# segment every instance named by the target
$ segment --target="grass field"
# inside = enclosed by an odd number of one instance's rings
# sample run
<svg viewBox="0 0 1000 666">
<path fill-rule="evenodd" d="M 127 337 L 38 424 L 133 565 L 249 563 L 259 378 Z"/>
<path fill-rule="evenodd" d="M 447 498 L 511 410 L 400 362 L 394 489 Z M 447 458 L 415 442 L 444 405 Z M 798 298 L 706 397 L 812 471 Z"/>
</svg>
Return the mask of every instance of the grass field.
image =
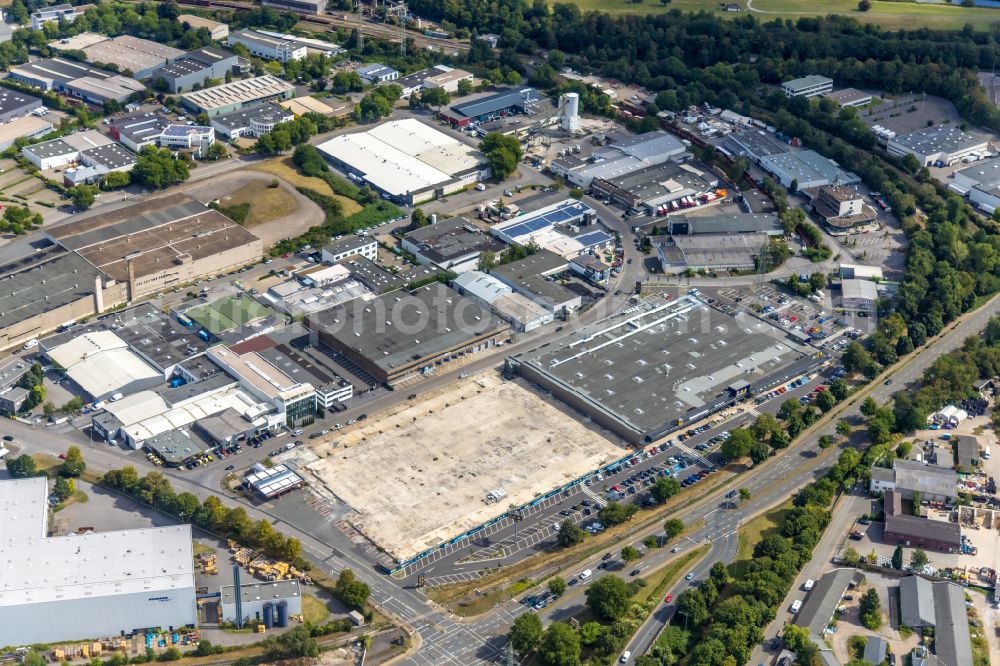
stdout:
<svg viewBox="0 0 1000 666">
<path fill-rule="evenodd" d="M 330 614 L 329 610 L 325 604 L 318 598 L 310 594 L 302 594 L 302 612 L 305 621 L 315 625 L 324 624 Z"/>
<path fill-rule="evenodd" d="M 736 557 L 730 569 L 733 576 L 738 578 L 738 574 L 744 563 L 752 559 L 754 547 L 764 538 L 778 533 L 779 526 L 793 507 L 790 501 L 749 521 L 739 531 L 739 544 Z"/>
<path fill-rule="evenodd" d="M 283 179 L 294 187 L 308 188 L 320 194 L 333 197 L 341 202 L 343 209 L 343 215 L 347 217 L 362 210 L 362 206 L 351 199 L 339 195 L 335 195 L 327 183 L 320 178 L 303 176 L 295 167 L 290 156 L 265 161 L 255 164 L 248 168 L 271 174 Z"/>
<path fill-rule="evenodd" d="M 253 181 L 242 187 L 231 195 L 222 198 L 221 205 L 227 207 L 249 204 L 249 214 L 245 223 L 245 227 L 250 227 L 284 217 L 298 210 L 298 203 L 290 193 L 281 187 L 269 187 L 267 183 L 260 181 Z"/>
<path fill-rule="evenodd" d="M 751 11 L 762 20 L 779 17 L 814 16 L 830 14 L 840 14 L 852 17 L 862 22 L 877 24 L 888 29 L 928 27 L 939 29 L 959 29 L 968 23 L 979 29 L 987 29 L 992 24 L 1000 21 L 1000 11 L 996 8 L 969 8 L 939 4 L 919 4 L 908 2 L 884 2 L 876 0 L 869 12 L 858 12 L 856 0 L 824 0 L 820 3 L 813 0 L 750 0 Z M 686 11 L 712 11 L 730 18 L 741 16 L 747 11 L 747 0 L 736 0 L 744 8 L 744 12 L 724 12 L 721 8 L 722 3 L 709 0 L 674 0 L 665 6 L 658 0 L 648 0 L 635 4 L 621 0 L 571 0 L 584 11 L 595 10 L 617 15 L 626 14 L 659 14 L 675 9 Z"/>
<path fill-rule="evenodd" d="M 710 546 L 704 545 L 700 547 L 690 551 L 663 568 L 644 578 L 647 585 L 638 592 L 634 598 L 637 602 L 644 603 L 654 597 L 658 598 L 677 581 L 681 574 L 685 570 L 694 562 L 704 556 Z"/>
</svg>

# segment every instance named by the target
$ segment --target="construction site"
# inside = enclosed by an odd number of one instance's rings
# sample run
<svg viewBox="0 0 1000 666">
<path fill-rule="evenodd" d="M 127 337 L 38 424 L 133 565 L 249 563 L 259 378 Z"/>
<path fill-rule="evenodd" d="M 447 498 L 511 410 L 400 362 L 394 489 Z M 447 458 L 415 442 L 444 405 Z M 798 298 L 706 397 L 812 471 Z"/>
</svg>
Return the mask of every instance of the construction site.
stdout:
<svg viewBox="0 0 1000 666">
<path fill-rule="evenodd" d="M 624 454 L 623 444 L 609 432 L 577 420 L 553 399 L 539 396 L 520 381 L 506 381 L 489 373 L 468 378 L 399 408 L 375 423 L 355 430 L 315 451 L 320 458 L 306 466 L 322 485 L 353 509 L 347 520 L 366 537 L 402 561 L 505 513 L 511 505 L 520 505 Z"/>
</svg>

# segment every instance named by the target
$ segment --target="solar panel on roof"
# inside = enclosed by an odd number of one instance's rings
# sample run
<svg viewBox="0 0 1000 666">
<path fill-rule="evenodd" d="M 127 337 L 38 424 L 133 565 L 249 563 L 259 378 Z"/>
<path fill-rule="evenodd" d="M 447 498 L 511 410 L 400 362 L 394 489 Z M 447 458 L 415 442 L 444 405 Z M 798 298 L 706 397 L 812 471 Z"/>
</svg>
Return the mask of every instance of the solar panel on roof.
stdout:
<svg viewBox="0 0 1000 666">
<path fill-rule="evenodd" d="M 580 235 L 575 239 L 585 246 L 587 246 L 606 243 L 612 240 L 612 237 L 608 234 L 602 231 L 596 231 Z"/>
</svg>

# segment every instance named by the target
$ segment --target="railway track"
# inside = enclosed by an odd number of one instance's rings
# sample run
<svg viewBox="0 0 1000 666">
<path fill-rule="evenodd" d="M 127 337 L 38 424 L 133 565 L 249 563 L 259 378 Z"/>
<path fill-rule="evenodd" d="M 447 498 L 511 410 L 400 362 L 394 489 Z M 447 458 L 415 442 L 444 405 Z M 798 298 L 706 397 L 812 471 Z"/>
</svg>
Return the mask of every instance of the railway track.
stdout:
<svg viewBox="0 0 1000 666">
<path fill-rule="evenodd" d="M 353 29 L 358 27 L 357 17 L 350 15 L 316 15 L 293 12 L 298 15 L 301 23 L 307 24 L 314 29 L 318 25 L 326 26 L 328 32 L 337 29 Z M 465 52 L 471 48 L 469 43 L 451 39 L 430 37 L 408 30 L 405 35 L 414 41 L 417 46 L 428 47 L 441 51 Z M 239 2 L 227 0 L 185 0 L 176 4 L 181 7 L 194 7 L 212 9 L 242 10 L 247 11 L 256 9 L 260 6 L 250 2 Z M 400 34 L 399 27 L 365 21 L 363 27 L 365 36 L 394 41 L 398 41 Z"/>
</svg>

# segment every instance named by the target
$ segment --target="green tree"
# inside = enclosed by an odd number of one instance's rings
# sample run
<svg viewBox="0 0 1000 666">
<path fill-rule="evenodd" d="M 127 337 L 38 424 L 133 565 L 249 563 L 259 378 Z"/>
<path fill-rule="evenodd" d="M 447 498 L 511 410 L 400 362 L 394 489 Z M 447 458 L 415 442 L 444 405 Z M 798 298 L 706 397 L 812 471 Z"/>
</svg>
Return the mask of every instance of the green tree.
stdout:
<svg viewBox="0 0 1000 666">
<path fill-rule="evenodd" d="M 861 557 L 859 553 L 854 549 L 849 547 L 843 552 L 842 558 L 847 565 L 852 567 L 857 566 L 860 562 Z"/>
<path fill-rule="evenodd" d="M 541 620 L 536 613 L 528 612 L 520 615 L 516 618 L 508 632 L 508 638 L 511 642 L 515 651 L 522 656 L 526 656 L 535 650 L 541 642 L 543 631 Z"/>
<path fill-rule="evenodd" d="M 219 141 L 214 141 L 209 147 L 205 154 L 204 159 L 208 161 L 216 161 L 228 157 L 228 151 L 225 145 Z"/>
<path fill-rule="evenodd" d="M 493 177 L 502 180 L 506 178 L 514 172 L 523 155 L 520 142 L 516 137 L 506 136 L 497 132 L 492 132 L 487 134 L 479 146 L 480 151 L 485 155 Z"/>
<path fill-rule="evenodd" d="M 65 458 L 59 470 L 60 475 L 67 477 L 78 477 L 82 475 L 86 468 L 81 451 L 78 446 L 70 446 L 65 454 Z"/>
<path fill-rule="evenodd" d="M 82 210 L 88 210 L 94 203 L 98 188 L 90 185 L 83 184 L 71 188 L 68 192 L 70 198 L 76 207 Z"/>
<path fill-rule="evenodd" d="M 640 558 L 640 553 L 635 547 L 631 546 L 626 546 L 621 549 L 621 558 L 625 563 L 629 563 L 636 560 Z"/>
<path fill-rule="evenodd" d="M 53 494 L 58 498 L 59 502 L 63 502 L 73 495 L 74 489 L 73 482 L 69 479 L 61 476 L 57 478 L 53 488 Z"/>
<path fill-rule="evenodd" d="M 910 563 L 913 568 L 918 570 L 922 569 L 929 563 L 929 559 L 925 551 L 920 548 L 916 548 L 912 553 Z"/>
<path fill-rule="evenodd" d="M 129 172 L 113 171 L 104 175 L 100 182 L 100 189 L 107 191 L 121 188 L 129 185 L 131 181 L 131 177 Z"/>
<path fill-rule="evenodd" d="M 561 596 L 564 592 L 567 586 L 566 581 L 562 578 L 557 576 L 548 581 L 548 589 L 556 596 Z"/>
<path fill-rule="evenodd" d="M 749 499 L 751 495 L 750 491 L 746 488 L 739 488 L 739 495 L 741 500 L 745 501 Z"/>
<path fill-rule="evenodd" d="M 430 107 L 437 108 L 447 105 L 450 101 L 450 97 L 448 93 L 444 88 L 437 87 L 424 90 L 420 95 L 420 101 L 422 105 Z"/>
<path fill-rule="evenodd" d="M 685 526 L 682 520 L 676 518 L 665 521 L 664 526 L 664 531 L 668 540 L 676 537 L 683 533 Z"/>
<path fill-rule="evenodd" d="M 473 90 L 473 86 L 472 82 L 466 79 L 463 79 L 458 82 L 457 87 L 458 92 L 459 96 L 465 96 L 471 94 Z"/>
<path fill-rule="evenodd" d="M 891 562 L 892 568 L 897 570 L 901 570 L 903 566 L 903 550 L 902 546 L 897 546 L 895 549 L 891 558 Z"/>
<path fill-rule="evenodd" d="M 842 379 L 838 379 L 830 384 L 828 392 L 832 393 L 835 398 L 839 401 L 845 400 L 849 393 L 849 385 Z"/>
<path fill-rule="evenodd" d="M 363 609 L 370 592 L 369 585 L 357 580 L 351 569 L 345 569 L 340 572 L 334 591 L 340 600 L 350 607 L 360 610 Z"/>
<path fill-rule="evenodd" d="M 836 433 L 842 437 L 848 437 L 851 433 L 853 429 L 851 425 L 846 420 L 841 420 L 836 427 Z"/>
<path fill-rule="evenodd" d="M 728 460 L 736 460 L 748 455 L 755 441 L 754 437 L 749 430 L 742 428 L 736 428 L 730 431 L 730 437 L 721 445 L 721 452 L 724 458 Z"/>
<path fill-rule="evenodd" d="M 567 519 L 561 523 L 557 539 L 557 541 L 560 547 L 569 547 L 582 542 L 586 536 L 586 532 L 572 521 Z"/>
<path fill-rule="evenodd" d="M 148 146 L 142 150 L 132 171 L 132 177 L 135 182 L 151 189 L 159 189 L 185 181 L 190 176 L 187 162 L 182 159 L 175 159 L 170 151 L 166 149 L 158 149 Z"/>
<path fill-rule="evenodd" d="M 314 658 L 318 656 L 320 652 L 319 645 L 311 635 L 310 627 L 306 625 L 299 625 L 288 631 L 268 640 L 265 656 L 269 661 L 275 661 L 307 657 Z"/>
<path fill-rule="evenodd" d="M 27 454 L 22 454 L 16 458 L 7 461 L 7 470 L 11 477 L 16 479 L 33 477 L 38 475 L 37 467 L 33 458 Z"/>
<path fill-rule="evenodd" d="M 620 524 L 626 522 L 631 519 L 638 510 L 638 506 L 631 503 L 624 504 L 617 502 L 610 502 L 598 511 L 598 516 L 602 523 L 609 526 Z"/>
<path fill-rule="evenodd" d="M 656 501 L 661 503 L 677 494 L 681 489 L 680 481 L 672 477 L 659 477 L 653 485 L 650 490 L 652 496 Z"/>
<path fill-rule="evenodd" d="M 707 604 L 703 596 L 699 590 L 694 588 L 689 588 L 680 593 L 676 598 L 677 612 L 675 619 L 679 625 L 689 628 L 699 627 L 708 619 L 709 615 Z"/>
<path fill-rule="evenodd" d="M 628 590 L 625 582 L 616 576 L 606 576 L 599 579 L 589 586 L 585 593 L 587 605 L 602 618 L 609 621 L 614 621 L 623 617 L 628 608 Z"/>
<path fill-rule="evenodd" d="M 859 604 L 859 609 L 862 624 L 867 628 L 874 631 L 880 627 L 882 622 L 882 618 L 880 606 L 880 598 L 876 589 L 871 588 L 862 595 Z"/>
<path fill-rule="evenodd" d="M 872 0 L 859 0 L 858 7 L 859 11 L 864 12 L 868 12 L 872 7 Z"/>
<path fill-rule="evenodd" d="M 837 404 L 837 400 L 834 396 L 831 391 L 822 391 L 816 397 L 816 404 L 824 413 L 829 411 Z"/>
<path fill-rule="evenodd" d="M 580 654 L 581 650 L 580 639 L 576 632 L 568 624 L 560 622 L 553 622 L 545 632 L 540 645 L 539 652 L 543 662 L 549 666 L 578 666 L 580 662 Z"/>
<path fill-rule="evenodd" d="M 783 637 L 783 642 L 786 648 L 795 653 L 797 658 L 797 662 L 801 664 L 813 664 L 815 659 L 818 658 L 818 647 L 810 638 L 808 629 L 790 624 L 785 626 Z"/>
</svg>

